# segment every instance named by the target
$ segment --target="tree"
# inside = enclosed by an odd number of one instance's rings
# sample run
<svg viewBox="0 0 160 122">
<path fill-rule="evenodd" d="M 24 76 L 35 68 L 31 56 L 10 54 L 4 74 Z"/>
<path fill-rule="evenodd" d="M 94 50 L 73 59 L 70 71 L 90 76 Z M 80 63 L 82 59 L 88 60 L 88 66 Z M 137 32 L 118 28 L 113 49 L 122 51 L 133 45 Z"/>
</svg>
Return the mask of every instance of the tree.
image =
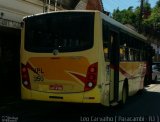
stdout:
<svg viewBox="0 0 160 122">
<path fill-rule="evenodd" d="M 150 36 L 153 36 L 155 38 L 160 38 L 159 34 L 160 36 L 160 0 L 158 2 L 157 0 L 156 6 L 153 8 L 152 8 L 150 16 L 148 18 L 144 19 L 143 24 L 144 28 L 144 32 Z"/>
<path fill-rule="evenodd" d="M 147 19 L 151 14 L 151 6 L 149 2 L 147 1 L 149 0 L 147 0 L 144 2 L 143 9 L 143 13 L 142 11 L 143 15 L 143 19 Z"/>
<path fill-rule="evenodd" d="M 116 20 L 122 23 L 123 24 L 129 24 L 133 25 L 135 20 L 136 16 L 134 13 L 133 8 L 133 6 L 131 6 L 127 9 L 123 9 L 125 10 L 120 11 L 118 7 L 117 9 L 113 11 L 112 17 Z"/>
<path fill-rule="evenodd" d="M 143 4 L 142 19 L 142 33 L 149 37 L 156 38 L 160 38 L 160 0 L 158 0 L 155 7 L 151 8 L 151 6 L 149 2 L 147 1 L 149 0 L 145 0 Z M 140 7 L 136 7 L 135 10 L 134 10 L 132 6 L 127 9 L 121 10 L 120 11 L 118 7 L 117 9 L 113 11 L 112 17 L 116 20 L 122 23 L 123 24 L 129 24 L 133 26 L 138 30 L 139 26 L 140 11 Z"/>
</svg>

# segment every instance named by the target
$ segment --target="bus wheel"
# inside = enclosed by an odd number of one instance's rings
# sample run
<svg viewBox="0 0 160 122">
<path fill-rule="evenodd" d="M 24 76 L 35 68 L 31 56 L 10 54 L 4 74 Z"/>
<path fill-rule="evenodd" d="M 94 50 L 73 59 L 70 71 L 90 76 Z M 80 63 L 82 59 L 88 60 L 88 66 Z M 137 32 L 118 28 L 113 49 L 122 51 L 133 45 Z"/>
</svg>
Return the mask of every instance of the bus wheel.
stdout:
<svg viewBox="0 0 160 122">
<path fill-rule="evenodd" d="M 128 86 L 124 84 L 122 94 L 122 99 L 121 103 L 124 104 L 125 104 L 127 100 L 128 95 L 127 91 L 128 93 L 127 87 Z"/>
</svg>

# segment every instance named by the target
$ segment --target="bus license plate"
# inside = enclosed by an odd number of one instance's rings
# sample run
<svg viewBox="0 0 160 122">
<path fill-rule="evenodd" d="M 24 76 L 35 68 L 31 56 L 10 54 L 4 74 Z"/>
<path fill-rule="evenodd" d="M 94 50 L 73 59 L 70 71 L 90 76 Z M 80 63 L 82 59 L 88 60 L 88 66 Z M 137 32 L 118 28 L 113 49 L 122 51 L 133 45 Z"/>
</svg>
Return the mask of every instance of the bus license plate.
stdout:
<svg viewBox="0 0 160 122">
<path fill-rule="evenodd" d="M 53 84 L 55 85 L 50 85 L 49 88 L 51 90 L 63 90 L 63 86 L 58 84 Z"/>
</svg>

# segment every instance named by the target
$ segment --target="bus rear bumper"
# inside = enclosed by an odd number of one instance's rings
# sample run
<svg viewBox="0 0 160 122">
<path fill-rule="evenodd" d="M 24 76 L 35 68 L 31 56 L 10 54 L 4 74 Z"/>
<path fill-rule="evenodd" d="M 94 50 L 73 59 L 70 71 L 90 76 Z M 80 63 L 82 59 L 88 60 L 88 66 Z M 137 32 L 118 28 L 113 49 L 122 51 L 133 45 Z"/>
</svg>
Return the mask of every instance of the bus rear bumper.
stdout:
<svg viewBox="0 0 160 122">
<path fill-rule="evenodd" d="M 89 91 L 78 93 L 50 93 L 42 92 L 31 90 L 29 90 L 23 87 L 22 90 L 22 96 L 21 96 L 23 100 L 33 100 L 48 101 L 63 102 L 67 102 L 84 103 L 101 103 L 101 97 L 100 90 L 97 88 L 95 88 Z"/>
</svg>

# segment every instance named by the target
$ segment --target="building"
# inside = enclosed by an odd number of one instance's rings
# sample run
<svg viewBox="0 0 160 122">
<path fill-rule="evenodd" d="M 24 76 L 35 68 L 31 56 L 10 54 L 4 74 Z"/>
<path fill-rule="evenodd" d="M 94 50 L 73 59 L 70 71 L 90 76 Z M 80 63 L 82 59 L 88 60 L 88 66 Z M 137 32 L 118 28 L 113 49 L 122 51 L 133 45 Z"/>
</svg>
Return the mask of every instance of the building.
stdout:
<svg viewBox="0 0 160 122">
<path fill-rule="evenodd" d="M 0 68 L 0 96 L 8 96 L 8 95 L 20 93 L 19 90 L 20 83 L 19 72 L 19 62 L 20 56 L 19 52 L 20 48 L 20 40 L 21 36 L 20 35 L 21 27 L 21 23 L 24 17 L 29 15 L 33 15 L 38 13 L 42 13 L 48 11 L 53 11 L 69 9 L 91 9 L 103 11 L 103 8 L 101 0 L 0 0 Z M 3 93 L 5 92 L 6 94 Z"/>
<path fill-rule="evenodd" d="M 20 37 L 21 22 L 24 16 L 40 13 L 44 12 L 44 5 L 43 1 L 37 0 L 0 0 L 0 68 L 0 96 L 6 96 L 19 93 L 19 84 L 20 86 L 19 77 L 19 57 L 20 41 L 21 35 Z M 50 6 L 50 9 L 54 10 L 55 8 L 54 6 Z M 60 9 L 60 7 L 57 7 L 57 9 Z"/>
</svg>

